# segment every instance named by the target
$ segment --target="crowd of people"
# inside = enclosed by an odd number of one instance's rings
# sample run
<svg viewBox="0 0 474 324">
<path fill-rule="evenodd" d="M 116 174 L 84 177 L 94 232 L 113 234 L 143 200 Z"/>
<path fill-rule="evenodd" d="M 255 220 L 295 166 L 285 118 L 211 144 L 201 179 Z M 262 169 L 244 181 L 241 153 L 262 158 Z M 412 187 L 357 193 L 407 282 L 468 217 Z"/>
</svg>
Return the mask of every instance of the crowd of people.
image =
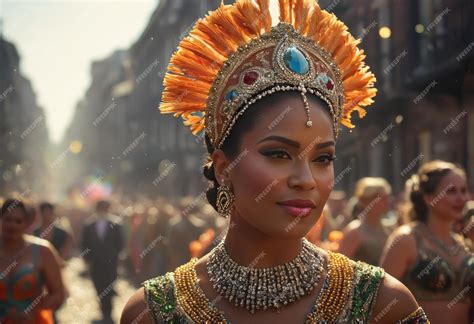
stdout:
<svg viewBox="0 0 474 324">
<path fill-rule="evenodd" d="M 181 198 L 177 203 L 162 197 L 156 200 L 142 199 L 135 201 L 113 197 L 95 203 L 93 212 L 65 205 L 43 202 L 36 204 L 25 197 L 2 199 L 0 253 L 0 319 L 2 323 L 52 323 L 56 322 L 54 311 L 60 307 L 67 295 L 67 289 L 60 276 L 70 257 L 81 257 L 88 266 L 88 272 L 98 295 L 104 323 L 113 323 L 111 315 L 114 284 L 119 274 L 138 286 L 145 280 L 171 271 L 191 258 L 203 256 L 218 244 L 233 225 L 218 215 L 202 196 Z M 395 196 L 389 183 L 384 178 L 368 177 L 358 180 L 351 198 L 341 191 L 333 191 L 319 220 L 307 235 L 309 241 L 326 249 L 344 254 L 352 259 L 383 267 L 385 271 L 401 281 L 409 288 L 428 315 L 447 319 L 472 317 L 472 291 L 468 288 L 474 285 L 474 260 L 472 253 L 474 202 L 468 192 L 465 171 L 456 165 L 442 161 L 432 161 L 424 165 L 407 181 L 405 191 Z M 448 302 L 448 308 L 439 308 Z"/>
</svg>

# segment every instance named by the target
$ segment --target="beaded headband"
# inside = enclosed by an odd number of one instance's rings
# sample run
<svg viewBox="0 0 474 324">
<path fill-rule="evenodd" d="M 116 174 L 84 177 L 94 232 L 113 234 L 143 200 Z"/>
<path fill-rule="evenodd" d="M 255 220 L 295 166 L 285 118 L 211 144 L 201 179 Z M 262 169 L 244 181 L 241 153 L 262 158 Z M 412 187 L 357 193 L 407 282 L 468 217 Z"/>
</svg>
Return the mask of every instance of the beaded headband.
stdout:
<svg viewBox="0 0 474 324">
<path fill-rule="evenodd" d="M 357 46 L 360 42 L 347 31 L 347 26 L 330 13 L 321 9 L 315 0 L 279 0 L 280 20 L 273 28 L 269 7 L 269 0 L 238 0 L 232 6 L 221 3 L 220 7 L 197 22 L 188 37 L 184 38 L 172 57 L 164 81 L 164 91 L 160 109 L 162 113 L 173 113 L 176 117 L 181 116 L 194 135 L 202 135 L 206 132 L 214 148 L 221 148 L 237 120 L 252 104 L 266 96 L 276 92 L 295 90 L 301 93 L 307 118 L 306 126 L 311 128 L 312 122 L 309 118 L 309 108 L 306 93 L 313 93 L 328 104 L 333 121 L 336 138 L 340 123 L 350 128 L 354 127 L 350 120 L 352 111 L 358 111 L 360 118 L 366 114 L 363 107 L 371 104 L 376 93 L 374 86 L 375 77 L 363 60 L 365 56 Z"/>
</svg>

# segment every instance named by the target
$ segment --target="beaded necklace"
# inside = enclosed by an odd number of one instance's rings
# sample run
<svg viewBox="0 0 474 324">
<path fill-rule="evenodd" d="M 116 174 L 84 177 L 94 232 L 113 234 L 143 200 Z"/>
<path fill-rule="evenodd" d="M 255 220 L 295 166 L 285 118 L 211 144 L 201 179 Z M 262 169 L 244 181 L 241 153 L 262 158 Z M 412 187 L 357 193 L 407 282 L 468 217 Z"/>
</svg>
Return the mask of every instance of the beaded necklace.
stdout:
<svg viewBox="0 0 474 324">
<path fill-rule="evenodd" d="M 314 245 L 303 239 L 302 251 L 294 259 L 276 267 L 264 268 L 255 268 L 253 264 L 258 261 L 257 259 L 248 267 L 237 264 L 227 253 L 223 241 L 211 251 L 207 264 L 207 270 L 214 289 L 224 298 L 236 306 L 245 308 L 253 314 L 256 310 L 271 308 L 279 312 L 281 307 L 292 303 L 311 292 L 318 285 L 323 269 L 323 258 Z"/>
<path fill-rule="evenodd" d="M 318 296 L 311 311 L 307 316 L 305 323 L 314 323 L 318 321 L 322 321 L 334 322 L 343 312 L 348 307 L 347 302 L 349 300 L 353 285 L 353 281 L 354 271 L 349 260 L 343 256 L 336 253 L 328 252 L 329 257 L 328 262 L 328 272 L 323 283 L 323 287 Z M 177 302 L 188 318 L 197 323 L 229 323 L 226 319 L 223 312 L 215 307 L 220 298 L 220 296 L 211 302 L 205 295 L 199 285 L 197 275 L 194 267 L 198 259 L 193 258 L 190 262 L 176 269 L 174 276 Z"/>
</svg>

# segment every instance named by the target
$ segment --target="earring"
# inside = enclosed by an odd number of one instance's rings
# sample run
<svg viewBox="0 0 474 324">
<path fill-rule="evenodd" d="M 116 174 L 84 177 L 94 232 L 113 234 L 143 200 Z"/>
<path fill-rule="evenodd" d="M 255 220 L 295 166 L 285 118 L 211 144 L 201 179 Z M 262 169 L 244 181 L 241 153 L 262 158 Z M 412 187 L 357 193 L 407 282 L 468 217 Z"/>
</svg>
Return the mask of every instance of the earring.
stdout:
<svg viewBox="0 0 474 324">
<path fill-rule="evenodd" d="M 230 217 L 235 198 L 235 197 L 229 186 L 221 185 L 223 186 L 219 186 L 217 193 L 217 205 L 218 213 L 224 217 L 226 218 Z"/>
</svg>

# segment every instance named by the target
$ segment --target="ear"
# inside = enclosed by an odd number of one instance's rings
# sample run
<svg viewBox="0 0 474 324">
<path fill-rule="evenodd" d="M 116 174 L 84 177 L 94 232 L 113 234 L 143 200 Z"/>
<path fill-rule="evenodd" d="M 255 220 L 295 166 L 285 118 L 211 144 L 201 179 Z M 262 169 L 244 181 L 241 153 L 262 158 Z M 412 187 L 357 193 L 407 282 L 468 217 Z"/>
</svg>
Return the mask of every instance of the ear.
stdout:
<svg viewBox="0 0 474 324">
<path fill-rule="evenodd" d="M 211 156 L 212 161 L 214 166 L 215 176 L 219 183 L 219 185 L 227 184 L 228 186 L 228 180 L 229 182 L 230 178 L 228 167 L 230 163 L 225 154 L 222 150 L 218 149 L 213 152 Z"/>
<path fill-rule="evenodd" d="M 422 197 L 424 202 L 427 206 L 431 206 L 432 203 L 434 198 L 433 196 L 428 194 L 424 194 Z"/>
</svg>

